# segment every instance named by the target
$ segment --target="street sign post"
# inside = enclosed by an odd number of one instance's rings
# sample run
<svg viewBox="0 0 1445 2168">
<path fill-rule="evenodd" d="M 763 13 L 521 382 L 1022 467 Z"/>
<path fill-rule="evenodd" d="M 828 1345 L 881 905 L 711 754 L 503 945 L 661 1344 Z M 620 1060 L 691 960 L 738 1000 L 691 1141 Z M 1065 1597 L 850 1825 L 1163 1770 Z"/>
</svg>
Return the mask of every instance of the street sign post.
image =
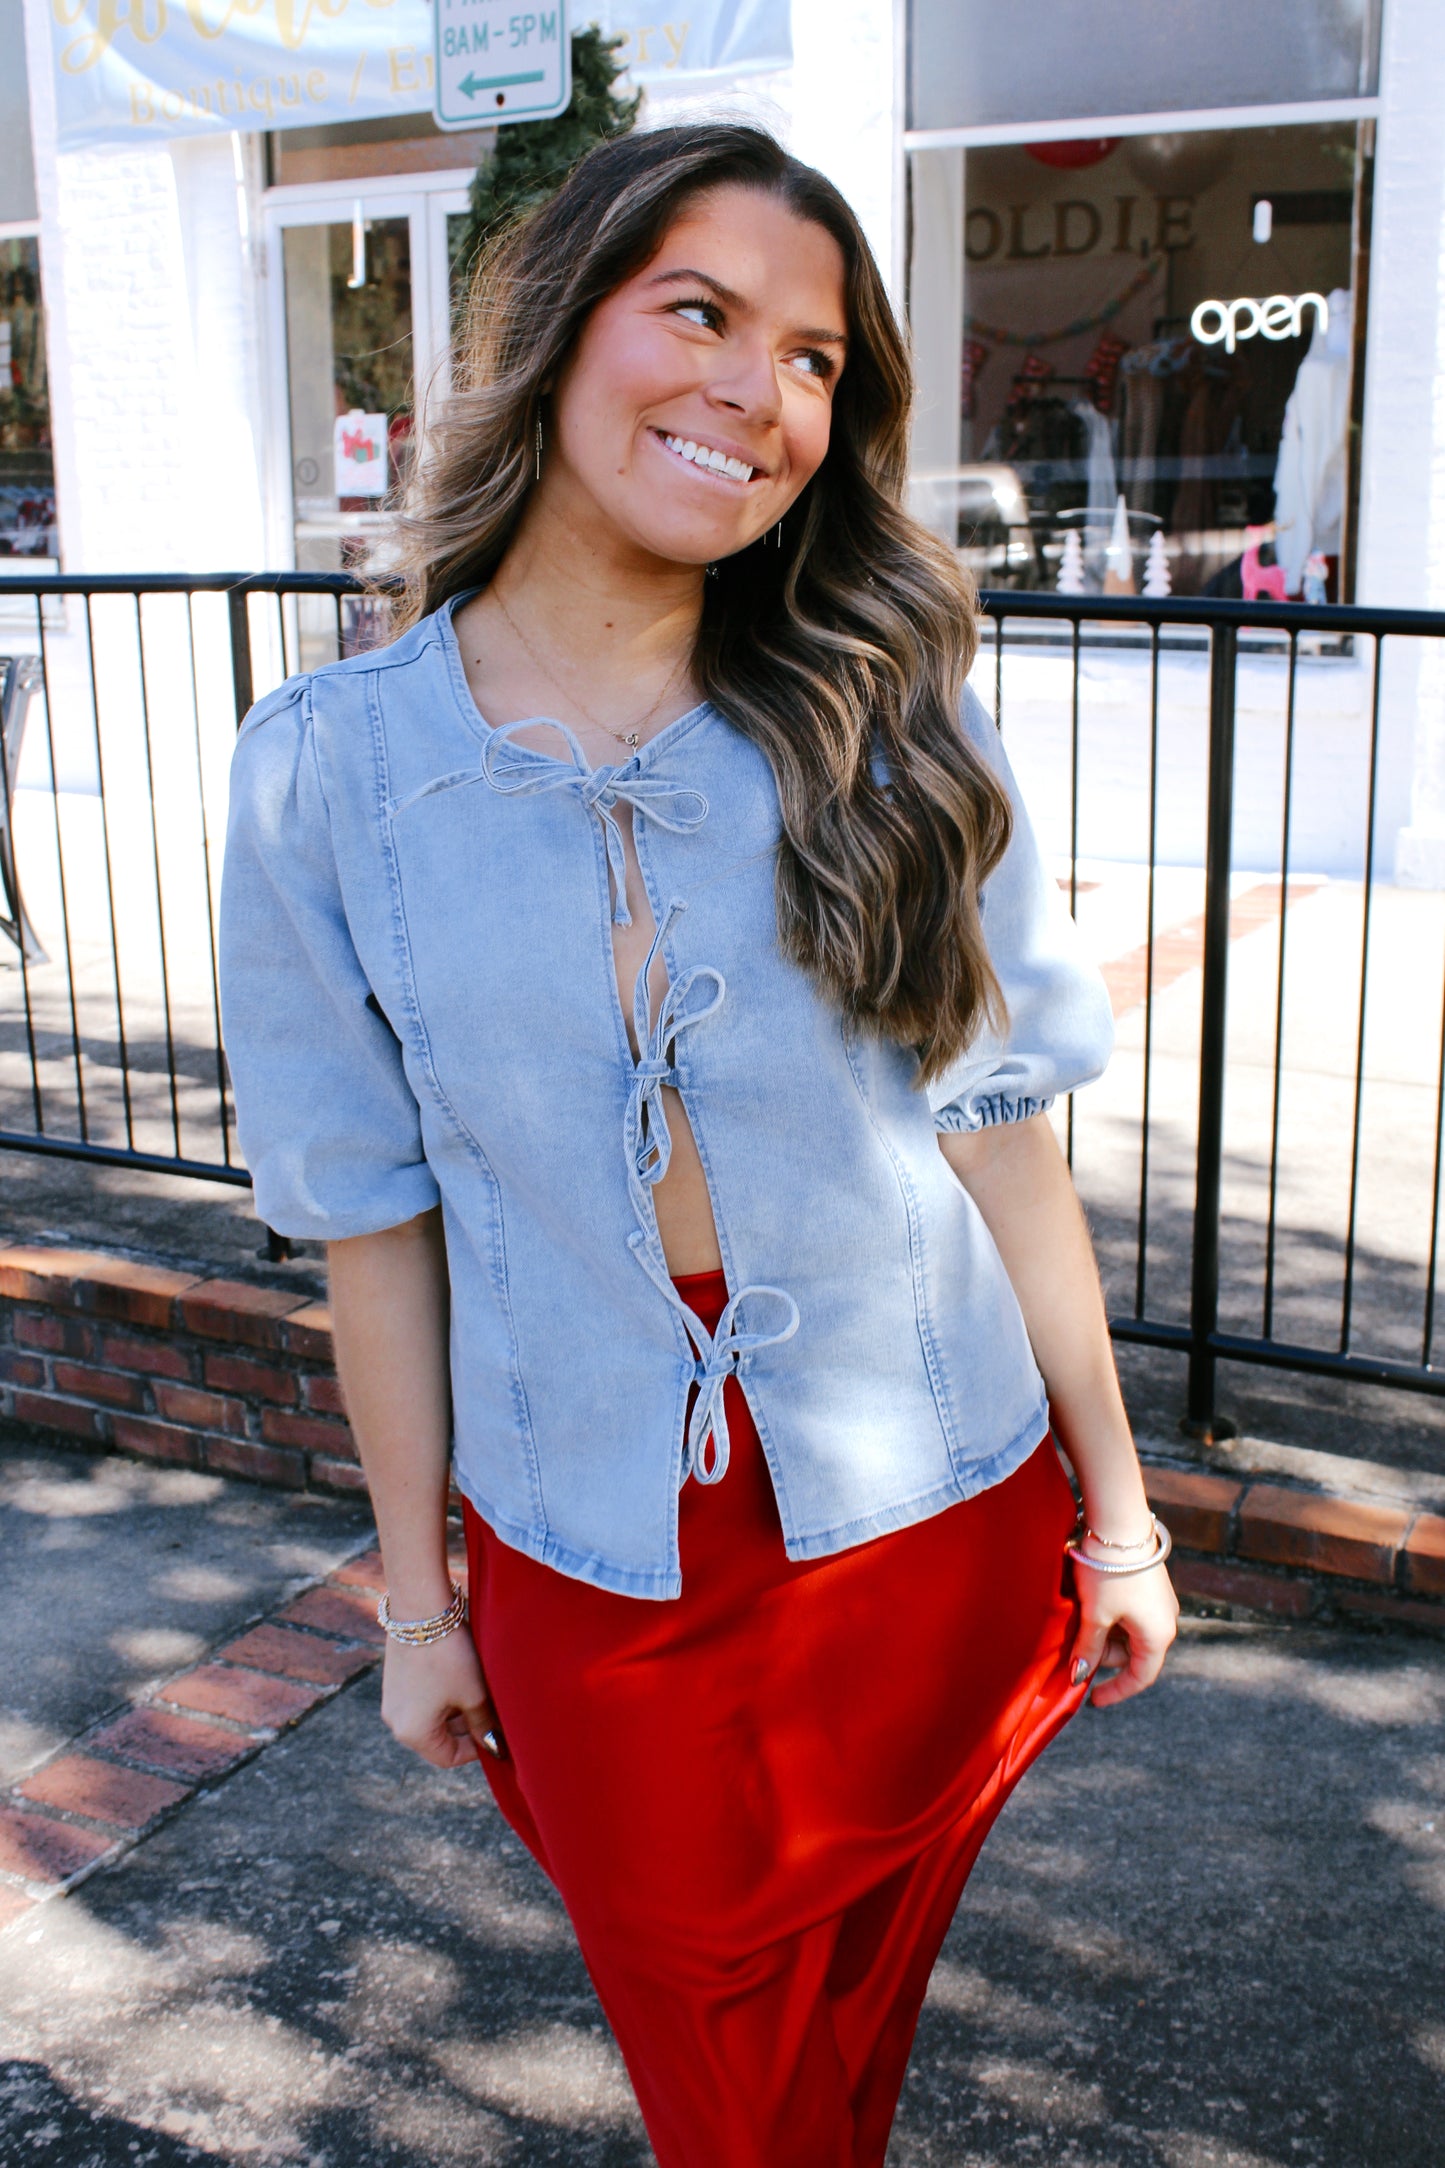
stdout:
<svg viewBox="0 0 1445 2168">
<path fill-rule="evenodd" d="M 571 98 L 571 59 L 567 0 L 532 0 L 529 6 L 516 0 L 433 0 L 434 54 L 433 115 L 441 129 L 467 129 L 556 116 L 566 110 Z"/>
</svg>

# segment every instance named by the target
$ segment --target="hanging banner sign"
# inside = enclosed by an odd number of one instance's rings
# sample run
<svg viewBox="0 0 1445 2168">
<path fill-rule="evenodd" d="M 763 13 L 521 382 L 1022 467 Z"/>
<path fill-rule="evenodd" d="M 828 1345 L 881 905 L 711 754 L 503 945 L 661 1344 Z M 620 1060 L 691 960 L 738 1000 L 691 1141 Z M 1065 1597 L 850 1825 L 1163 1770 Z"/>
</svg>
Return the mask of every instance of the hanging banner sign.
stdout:
<svg viewBox="0 0 1445 2168">
<path fill-rule="evenodd" d="M 321 126 L 428 112 L 434 99 L 432 0 L 50 0 L 60 150 L 160 142 L 177 136 Z M 791 61 L 790 0 L 686 0 L 674 12 L 649 0 L 575 0 L 573 26 L 593 20 L 624 41 L 619 56 L 637 82 L 692 75 L 735 74 L 785 66 Z M 545 11 L 539 0 L 518 0 L 487 12 L 540 20 Z M 495 109 L 473 123 L 484 127 L 498 117 Z"/>
<path fill-rule="evenodd" d="M 550 0 L 550 4 L 519 8 L 516 0 L 433 0 L 434 50 L 433 118 L 441 129 L 474 129 L 483 123 L 499 124 L 557 116 L 566 110 L 571 98 L 571 72 L 566 0 Z"/>
</svg>

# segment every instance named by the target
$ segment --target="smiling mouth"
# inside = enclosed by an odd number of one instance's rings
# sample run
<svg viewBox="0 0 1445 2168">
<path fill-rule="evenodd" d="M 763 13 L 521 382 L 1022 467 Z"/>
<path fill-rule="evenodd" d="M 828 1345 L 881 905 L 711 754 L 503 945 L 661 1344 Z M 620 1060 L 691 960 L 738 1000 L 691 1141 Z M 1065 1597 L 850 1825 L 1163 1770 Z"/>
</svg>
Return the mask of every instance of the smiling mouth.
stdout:
<svg viewBox="0 0 1445 2168">
<path fill-rule="evenodd" d="M 744 484 L 749 483 L 758 470 L 752 466 L 705 444 L 680 436 L 654 430 L 653 435 L 676 457 L 712 478 Z"/>
</svg>

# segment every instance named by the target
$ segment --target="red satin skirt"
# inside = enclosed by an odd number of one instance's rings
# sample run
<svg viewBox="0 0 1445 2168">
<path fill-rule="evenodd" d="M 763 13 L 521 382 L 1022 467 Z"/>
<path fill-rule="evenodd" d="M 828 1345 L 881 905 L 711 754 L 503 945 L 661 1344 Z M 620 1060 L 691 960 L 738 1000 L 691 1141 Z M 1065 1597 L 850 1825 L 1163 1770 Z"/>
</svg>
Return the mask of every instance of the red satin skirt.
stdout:
<svg viewBox="0 0 1445 2168">
<path fill-rule="evenodd" d="M 789 1563 L 765 1459 L 739 1386 L 725 1386 L 732 1458 L 718 1485 L 685 1484 L 679 1500 L 683 1594 L 674 1603 L 634 1600 L 567 1577 L 511 1549 L 465 1507 L 473 1631 L 511 1759 L 484 1764 L 500 1809 L 560 1892 L 630 2073 L 660 2168 L 875 2168 L 882 2163 L 929 1974 L 982 1841 L 1015 1782 L 1084 1698 L 1068 1677 L 1076 1616 L 1062 1550 L 1075 1518 L 1074 1498 L 1048 1438 L 1009 1479 L 924 1521 L 815 1562 Z M 722 1273 L 678 1279 L 680 1292 L 711 1329 L 727 1297 Z"/>
</svg>

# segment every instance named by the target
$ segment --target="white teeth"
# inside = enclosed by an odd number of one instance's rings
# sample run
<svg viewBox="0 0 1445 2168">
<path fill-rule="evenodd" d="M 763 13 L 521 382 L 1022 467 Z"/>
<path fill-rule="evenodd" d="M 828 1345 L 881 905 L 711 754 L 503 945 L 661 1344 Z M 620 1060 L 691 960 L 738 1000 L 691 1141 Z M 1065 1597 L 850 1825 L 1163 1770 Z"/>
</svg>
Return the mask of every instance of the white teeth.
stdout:
<svg viewBox="0 0 1445 2168">
<path fill-rule="evenodd" d="M 666 435 L 663 440 L 668 447 L 681 457 L 707 470 L 726 474 L 730 478 L 744 482 L 750 481 L 754 470 L 751 465 L 694 441 Z"/>
</svg>

